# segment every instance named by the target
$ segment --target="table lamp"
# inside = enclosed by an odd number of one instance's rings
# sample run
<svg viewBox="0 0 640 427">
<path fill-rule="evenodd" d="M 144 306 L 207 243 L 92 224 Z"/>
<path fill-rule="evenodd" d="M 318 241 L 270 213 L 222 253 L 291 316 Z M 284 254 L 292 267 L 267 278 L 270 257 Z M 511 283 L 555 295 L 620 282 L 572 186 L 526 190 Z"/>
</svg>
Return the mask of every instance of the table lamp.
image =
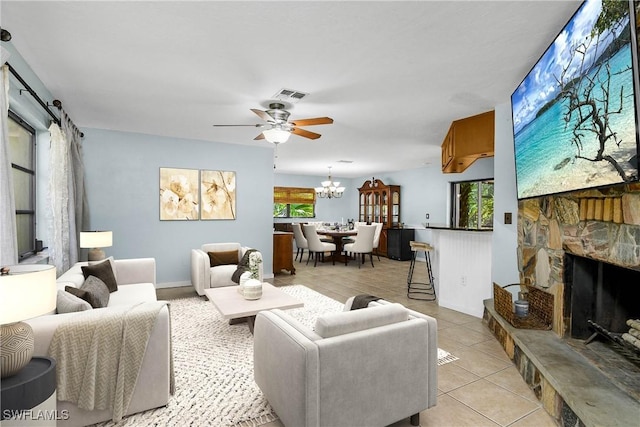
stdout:
<svg viewBox="0 0 640 427">
<path fill-rule="evenodd" d="M 80 248 L 90 248 L 88 255 L 88 261 L 100 261 L 106 258 L 105 252 L 100 248 L 112 246 L 112 231 L 85 231 L 80 233 Z"/>
<path fill-rule="evenodd" d="M 8 377 L 17 373 L 28 364 L 32 357 L 34 349 L 34 338 L 31 326 L 21 321 L 51 312 L 56 308 L 57 287 L 56 282 L 56 269 L 53 265 L 33 264 L 4 267 L 0 273 L 0 378 Z"/>
</svg>

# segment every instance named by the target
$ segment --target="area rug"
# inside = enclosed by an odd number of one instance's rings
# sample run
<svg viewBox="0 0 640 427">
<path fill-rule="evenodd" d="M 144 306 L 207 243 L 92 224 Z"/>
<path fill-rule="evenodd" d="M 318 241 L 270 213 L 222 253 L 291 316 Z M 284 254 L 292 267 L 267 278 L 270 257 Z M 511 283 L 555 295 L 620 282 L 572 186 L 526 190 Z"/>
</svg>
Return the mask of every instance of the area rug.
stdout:
<svg viewBox="0 0 640 427">
<path fill-rule="evenodd" d="M 256 426 L 278 419 L 253 379 L 253 339 L 246 324 L 229 325 L 209 302 L 198 297 L 170 300 L 176 389 L 167 406 L 129 416 L 117 424 L 110 422 L 98 424 L 103 427 L 122 426 L 132 427 L 145 426 L 187 425 L 196 426 Z M 342 311 L 343 304 L 301 285 L 293 285 L 279 288 L 305 302 L 305 307 L 286 311 L 292 316 L 308 327 L 313 327 L 317 317 L 324 313 Z M 438 358 L 445 363 L 457 359 L 439 348 Z"/>
</svg>

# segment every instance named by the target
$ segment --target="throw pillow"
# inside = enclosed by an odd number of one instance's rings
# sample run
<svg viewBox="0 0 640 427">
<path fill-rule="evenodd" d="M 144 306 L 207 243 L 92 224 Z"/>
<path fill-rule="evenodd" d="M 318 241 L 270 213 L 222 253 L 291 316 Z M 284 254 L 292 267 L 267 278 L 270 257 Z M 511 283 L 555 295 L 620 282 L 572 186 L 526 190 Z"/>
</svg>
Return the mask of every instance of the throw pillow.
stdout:
<svg viewBox="0 0 640 427">
<path fill-rule="evenodd" d="M 240 276 L 245 272 L 250 271 L 250 257 L 253 252 L 257 252 L 257 249 L 248 249 L 244 254 L 242 258 L 238 264 L 236 271 L 232 275 L 232 281 L 239 284 Z"/>
<path fill-rule="evenodd" d="M 238 258 L 238 250 L 232 250 L 230 251 L 226 251 L 208 252 L 210 260 L 210 266 L 213 267 L 220 265 L 227 265 L 234 264 L 232 265 L 238 264 L 239 259 Z"/>
<path fill-rule="evenodd" d="M 86 266 L 81 267 L 85 281 L 88 277 L 93 276 L 100 279 L 107 287 L 110 292 L 114 292 L 118 290 L 117 284 L 110 258 L 102 262 L 97 264 Z"/>
<path fill-rule="evenodd" d="M 65 286 L 65 291 L 69 292 L 74 295 L 86 301 L 94 308 L 102 308 L 108 305 L 110 293 L 105 283 L 95 276 L 89 276 L 80 288 L 74 288 L 70 286 Z"/>
<path fill-rule="evenodd" d="M 57 292 L 57 298 L 56 309 L 57 313 L 65 313 L 83 311 L 92 309 L 92 306 L 86 301 L 76 296 L 69 292 L 60 289 Z"/>
</svg>

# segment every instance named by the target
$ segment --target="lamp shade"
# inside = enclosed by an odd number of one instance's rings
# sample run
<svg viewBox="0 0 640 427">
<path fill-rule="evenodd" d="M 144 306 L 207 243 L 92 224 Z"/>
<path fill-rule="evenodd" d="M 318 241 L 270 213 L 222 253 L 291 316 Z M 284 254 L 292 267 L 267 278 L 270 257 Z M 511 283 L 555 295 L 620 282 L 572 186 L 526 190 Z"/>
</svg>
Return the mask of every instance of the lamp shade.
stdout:
<svg viewBox="0 0 640 427">
<path fill-rule="evenodd" d="M 0 276 L 0 324 L 8 324 L 28 319 L 51 312 L 56 308 L 57 287 L 56 282 L 56 268 L 52 265 L 35 264 L 31 265 L 9 266 L 9 274 Z"/>
<path fill-rule="evenodd" d="M 291 134 L 289 131 L 284 130 L 276 128 L 263 131 L 263 134 L 266 140 L 272 143 L 282 143 L 287 142 Z"/>
<path fill-rule="evenodd" d="M 28 364 L 32 357 L 34 350 L 34 335 L 31 326 L 23 321 L 55 310 L 57 301 L 56 268 L 51 265 L 33 264 L 8 267 L 9 271 L 6 275 L 4 267 L 0 280 L 0 334 L 2 341 L 0 348 L 0 378 L 5 378 L 17 374 Z"/>
<path fill-rule="evenodd" d="M 80 248 L 93 248 L 112 247 L 112 231 L 86 231 L 80 233 Z"/>
</svg>

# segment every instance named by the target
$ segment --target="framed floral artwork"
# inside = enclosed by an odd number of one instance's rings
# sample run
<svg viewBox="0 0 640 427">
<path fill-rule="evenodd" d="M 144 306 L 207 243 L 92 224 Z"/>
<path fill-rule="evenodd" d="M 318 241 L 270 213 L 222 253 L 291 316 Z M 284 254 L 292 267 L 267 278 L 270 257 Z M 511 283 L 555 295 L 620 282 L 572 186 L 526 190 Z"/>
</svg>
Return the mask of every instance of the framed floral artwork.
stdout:
<svg viewBox="0 0 640 427">
<path fill-rule="evenodd" d="M 234 171 L 202 170 L 200 176 L 200 186 L 201 198 L 200 219 L 205 220 L 236 219 L 236 174 Z"/>
<path fill-rule="evenodd" d="M 165 168 L 160 168 L 160 220 L 198 220 L 199 206 L 199 170 L 189 169 Z"/>
</svg>

